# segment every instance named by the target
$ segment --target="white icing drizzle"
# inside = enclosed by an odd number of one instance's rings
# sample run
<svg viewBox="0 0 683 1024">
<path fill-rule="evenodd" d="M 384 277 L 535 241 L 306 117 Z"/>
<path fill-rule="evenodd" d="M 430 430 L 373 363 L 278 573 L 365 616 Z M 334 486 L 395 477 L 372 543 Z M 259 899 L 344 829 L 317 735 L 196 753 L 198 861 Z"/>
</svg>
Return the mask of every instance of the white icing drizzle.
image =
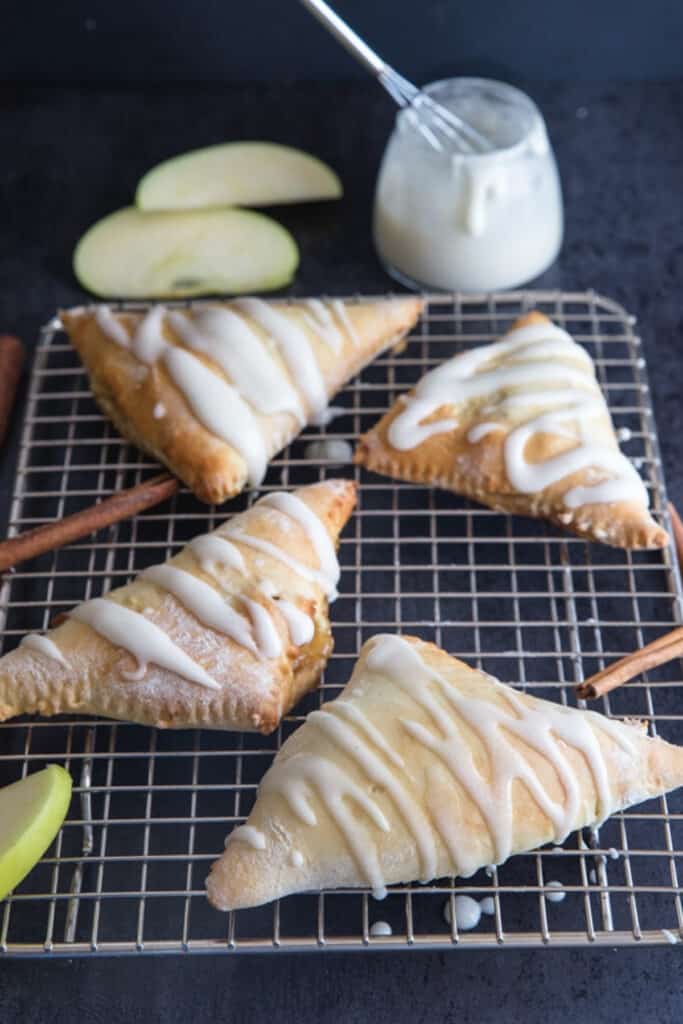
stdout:
<svg viewBox="0 0 683 1024">
<path fill-rule="evenodd" d="M 608 409 L 598 384 L 590 357 L 565 331 L 553 324 L 530 324 L 511 331 L 500 342 L 461 353 L 424 376 L 411 395 L 404 399 L 404 408 L 391 423 L 388 434 L 390 444 L 399 451 L 415 448 L 429 437 L 452 430 L 458 425 L 456 408 L 474 400 L 491 397 L 492 402 L 483 409 L 484 414 L 529 413 L 528 417 L 511 427 L 504 444 L 506 472 L 512 486 L 521 493 L 537 493 L 579 471 L 597 470 L 598 480 L 570 488 L 562 500 L 569 509 L 596 502 L 631 501 L 648 507 L 648 492 L 631 463 L 619 449 L 613 436 Z M 577 446 L 541 462 L 528 462 L 525 453 L 528 442 L 538 434 L 550 434 L 575 440 Z M 474 425 L 467 438 L 474 444 L 497 426 L 492 421 Z M 610 431 L 604 442 L 593 440 L 596 422 Z M 423 422 L 448 405 L 449 417 Z"/>
<path fill-rule="evenodd" d="M 394 751 L 386 741 L 380 731 L 370 720 L 358 706 L 357 702 L 349 699 L 340 699 L 327 705 L 326 712 L 334 713 L 346 718 L 362 732 L 396 767 L 403 768 L 405 763 L 402 757 Z"/>
<path fill-rule="evenodd" d="M 249 613 L 257 645 L 259 650 L 265 658 L 272 659 L 278 658 L 282 653 L 282 643 L 272 618 L 267 609 L 257 601 L 247 597 L 242 598 Z"/>
<path fill-rule="evenodd" d="M 117 344 L 124 348 L 130 348 L 130 338 L 128 333 L 125 328 L 111 311 L 109 307 L 105 305 L 99 305 L 95 312 L 95 320 L 98 326 L 106 336 Z"/>
<path fill-rule="evenodd" d="M 166 409 L 163 403 L 157 402 L 153 409 L 153 419 L 159 419 L 163 418 L 166 414 Z"/>
<path fill-rule="evenodd" d="M 323 377 L 310 342 L 305 332 L 285 315 L 262 300 L 254 298 L 242 298 L 235 301 L 234 306 L 258 323 L 273 339 L 280 349 L 292 379 L 296 382 L 308 406 L 308 414 L 317 415 L 327 404 L 327 394 Z"/>
<path fill-rule="evenodd" d="M 333 312 L 351 340 L 355 347 L 360 345 L 360 340 L 348 315 L 345 304 L 341 299 L 334 299 L 329 303 Z"/>
<path fill-rule="evenodd" d="M 152 307 L 140 322 L 135 331 L 132 341 L 132 349 L 137 358 L 149 365 L 157 361 L 165 352 L 168 347 L 168 343 L 163 336 L 163 321 L 166 309 L 160 304 Z"/>
<path fill-rule="evenodd" d="M 365 776 L 382 788 L 397 808 L 408 830 L 412 832 L 419 852 L 422 870 L 422 881 L 428 881 L 436 875 L 437 853 L 433 831 L 429 820 L 403 783 L 370 748 L 366 741 L 355 730 L 325 709 L 310 713 L 306 722 L 317 725 L 349 757 L 354 760 Z"/>
<path fill-rule="evenodd" d="M 353 856 L 371 887 L 376 899 L 384 898 L 386 891 L 375 845 L 367 842 L 365 831 L 359 825 L 356 813 L 347 805 L 353 803 L 378 828 L 387 834 L 390 830 L 389 822 L 374 801 L 345 772 L 340 772 L 337 765 L 325 758 L 310 754 L 296 754 L 283 761 L 279 761 L 265 774 L 260 787 L 260 793 L 277 792 L 283 795 L 294 813 L 305 825 L 316 826 L 317 820 L 311 801 L 313 791 L 317 794 L 347 842 Z"/>
<path fill-rule="evenodd" d="M 20 646 L 24 647 L 41 654 L 57 662 L 68 668 L 68 663 L 60 650 L 57 646 L 49 637 L 36 634 L 26 634 L 20 642 Z"/>
<path fill-rule="evenodd" d="M 190 550 L 199 563 L 202 569 L 212 576 L 216 566 L 225 566 L 242 574 L 247 574 L 246 564 L 242 555 L 238 548 L 228 540 L 215 533 L 198 536 L 188 546 Z"/>
<path fill-rule="evenodd" d="M 250 486 L 258 486 L 265 475 L 267 464 L 267 454 L 265 442 L 259 425 L 250 408 L 236 389 L 227 383 L 192 354 L 177 346 L 168 346 L 164 354 L 164 362 L 172 378 L 183 394 L 198 420 L 212 433 L 232 446 L 245 460 Z"/>
<path fill-rule="evenodd" d="M 489 434 L 498 430 L 504 429 L 503 425 L 493 422 L 483 422 L 472 427 L 468 433 L 468 441 L 471 443 L 476 443 Z"/>
<path fill-rule="evenodd" d="M 257 850 L 266 850 L 266 838 L 264 834 L 252 826 L 246 824 L 237 827 L 228 835 L 227 843 L 236 842 L 243 842 Z"/>
<path fill-rule="evenodd" d="M 188 351 L 178 346 L 169 344 L 163 336 L 163 324 L 166 311 L 162 305 L 152 306 L 138 326 L 131 342 L 127 345 L 138 359 L 149 365 L 162 359 L 172 379 L 185 398 L 194 414 L 209 432 L 230 444 L 246 461 L 249 484 L 256 487 L 265 475 L 268 454 L 260 427 L 251 409 L 237 390 Z"/>
<path fill-rule="evenodd" d="M 261 647 L 257 636 L 256 645 L 252 636 L 249 621 L 239 613 L 211 586 L 192 574 L 170 564 L 160 564 L 149 568 L 142 573 L 140 578 L 148 580 L 170 593 L 204 625 L 231 638 L 240 645 L 257 654 Z"/>
<path fill-rule="evenodd" d="M 262 499 L 262 504 L 276 509 L 283 514 L 296 521 L 303 529 L 319 561 L 319 569 L 327 583 L 326 589 L 329 595 L 335 593 L 340 576 L 340 570 L 334 546 L 326 528 L 316 514 L 296 495 L 286 492 L 274 492 Z"/>
<path fill-rule="evenodd" d="M 343 338 L 336 326 L 332 316 L 324 302 L 319 299 L 314 298 L 303 301 L 311 315 L 307 319 L 311 324 L 313 330 L 317 332 L 322 339 L 335 354 L 339 353 L 343 345 Z"/>
<path fill-rule="evenodd" d="M 168 321 L 176 334 L 187 346 L 211 358 L 226 373 L 242 396 L 259 412 L 267 416 L 287 411 L 295 416 L 300 426 L 304 425 L 306 417 L 300 400 L 286 373 L 272 356 L 263 340 L 246 322 L 232 310 L 218 307 L 201 310 L 193 319 L 179 312 L 168 313 Z"/>
<path fill-rule="evenodd" d="M 315 632 L 315 623 L 311 617 L 291 602 L 283 598 L 277 598 L 276 603 L 287 625 L 292 643 L 296 646 L 301 646 L 308 643 L 313 639 Z"/>
<path fill-rule="evenodd" d="M 114 645 L 128 651 L 138 662 L 138 671 L 122 673 L 127 679 L 142 679 L 149 663 L 153 663 L 192 682 L 211 689 L 220 689 L 220 685 L 197 663 L 172 641 L 160 628 L 140 614 L 112 600 L 96 598 L 78 606 L 70 613 L 70 617 L 87 625 Z"/>
<path fill-rule="evenodd" d="M 608 775 L 596 732 L 603 731 L 632 758 L 636 750 L 616 724 L 597 715 L 548 704 L 535 707 L 509 688 L 491 680 L 504 700 L 503 704 L 465 694 L 427 665 L 416 648 L 398 636 L 376 636 L 366 659 L 366 670 L 389 678 L 427 714 L 431 727 L 405 717 L 400 725 L 435 758 L 425 777 L 429 818 L 414 799 L 400 773 L 410 771 L 375 724 L 368 720 L 353 701 L 354 693 L 310 714 L 306 722 L 322 730 L 355 766 L 368 785 L 360 788 L 343 766 L 303 752 L 277 763 L 264 779 L 264 788 L 282 792 L 295 815 L 312 827 L 317 821 L 309 798 L 314 788 L 336 823 L 361 872 L 376 893 L 384 890 L 377 847 L 361 815 L 350 813 L 341 801 L 353 801 L 370 821 L 385 832 L 390 828 L 386 816 L 369 793 L 371 784 L 391 803 L 414 839 L 423 879 L 434 877 L 438 867 L 437 835 L 446 847 L 458 874 L 470 874 L 480 866 L 477 853 L 466 857 L 459 841 L 458 830 L 447 825 L 448 815 L 433 780 L 438 764 L 444 767 L 474 803 L 489 832 L 497 864 L 507 859 L 513 849 L 512 787 L 517 779 L 522 782 L 552 825 L 555 840 L 563 840 L 580 819 L 583 797 L 575 769 L 565 752 L 568 747 L 580 753 L 592 777 L 596 791 L 598 816 L 607 816 L 612 804 Z M 552 766 L 564 793 L 559 803 L 550 796 L 523 751 L 527 748 L 537 752 Z M 464 724 L 478 737 L 488 757 L 485 770 L 477 766 L 463 732 Z M 521 749 L 509 741 L 513 737 L 521 741 Z"/>
</svg>

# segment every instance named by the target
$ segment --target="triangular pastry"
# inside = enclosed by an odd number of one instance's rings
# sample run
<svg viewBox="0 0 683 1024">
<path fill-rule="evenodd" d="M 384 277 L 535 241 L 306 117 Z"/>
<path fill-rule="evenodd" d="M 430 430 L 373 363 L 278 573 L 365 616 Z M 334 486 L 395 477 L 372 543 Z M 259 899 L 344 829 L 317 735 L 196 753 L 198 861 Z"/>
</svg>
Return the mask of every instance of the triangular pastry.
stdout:
<svg viewBox="0 0 683 1024">
<path fill-rule="evenodd" d="M 123 435 L 167 465 L 203 502 L 220 503 L 263 480 L 269 460 L 295 437 L 303 427 L 321 415 L 331 397 L 379 353 L 398 342 L 415 323 L 423 306 L 421 300 L 410 297 L 361 302 L 311 299 L 287 303 L 248 298 L 190 309 L 167 309 L 158 305 L 139 313 L 115 313 L 105 306 L 74 309 L 61 313 L 61 319 L 90 376 L 91 386 L 98 403 Z"/>
<path fill-rule="evenodd" d="M 400 397 L 376 426 L 360 440 L 355 461 L 367 469 L 393 477 L 443 487 L 499 510 L 545 518 L 582 536 L 623 548 L 658 548 L 668 544 L 668 536 L 648 512 L 648 492 L 631 462 L 620 450 L 609 412 L 596 378 L 594 364 L 585 350 L 541 313 L 533 312 L 519 319 L 499 342 L 463 352 L 428 373 L 408 395 Z"/>
<path fill-rule="evenodd" d="M 333 646 L 327 604 L 335 597 L 340 572 L 335 551 L 338 536 L 355 504 L 355 484 L 345 480 L 329 480 L 289 493 L 271 493 L 209 534 L 197 537 L 168 562 L 147 569 L 128 585 L 76 607 L 65 622 L 44 636 L 29 634 L 15 650 L 0 659 L 0 721 L 24 713 L 76 713 L 100 715 L 160 727 L 196 727 L 272 731 L 289 708 L 316 682 Z"/>
<path fill-rule="evenodd" d="M 534 698 L 473 669 L 433 645 L 408 636 L 378 635 L 365 644 L 351 679 L 338 699 L 313 712 L 284 744 L 261 783 L 255 804 L 245 824 L 233 830 L 207 881 L 209 901 L 218 909 L 229 910 L 257 905 L 296 892 L 338 887 L 368 887 L 381 899 L 387 885 L 458 875 L 468 877 L 483 867 L 549 842 L 560 842 L 573 830 L 599 823 L 614 812 L 683 784 L 683 748 L 646 736 L 639 726 Z"/>
</svg>

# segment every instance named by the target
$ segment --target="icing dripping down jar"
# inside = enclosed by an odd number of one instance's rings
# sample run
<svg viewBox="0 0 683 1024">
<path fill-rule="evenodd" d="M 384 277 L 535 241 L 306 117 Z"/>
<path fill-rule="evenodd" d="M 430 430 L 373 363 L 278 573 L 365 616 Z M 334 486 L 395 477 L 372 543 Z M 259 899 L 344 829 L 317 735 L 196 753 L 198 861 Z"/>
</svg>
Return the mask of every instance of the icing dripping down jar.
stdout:
<svg viewBox="0 0 683 1024">
<path fill-rule="evenodd" d="M 476 78 L 458 78 L 433 83 L 424 90 L 441 104 L 459 114 L 481 132 L 495 147 L 488 153 L 472 153 L 450 148 L 439 151 L 430 146 L 417 130 L 410 107 L 399 112 L 394 130 L 385 152 L 376 187 L 373 231 L 378 254 L 389 273 L 410 287 L 479 292 L 516 287 L 541 274 L 555 259 L 562 243 L 563 213 L 560 181 L 542 115 L 532 100 L 519 90 L 504 83 Z"/>
</svg>

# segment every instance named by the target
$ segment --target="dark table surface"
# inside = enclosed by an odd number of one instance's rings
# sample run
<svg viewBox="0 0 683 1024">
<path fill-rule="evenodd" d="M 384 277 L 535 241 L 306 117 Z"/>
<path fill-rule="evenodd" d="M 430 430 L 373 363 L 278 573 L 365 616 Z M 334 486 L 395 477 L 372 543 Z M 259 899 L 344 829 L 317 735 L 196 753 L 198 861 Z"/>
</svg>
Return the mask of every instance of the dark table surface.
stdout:
<svg viewBox="0 0 683 1024">
<path fill-rule="evenodd" d="M 79 235 L 96 218 L 130 202 L 137 180 L 154 162 L 186 149 L 232 138 L 267 138 L 304 147 L 327 159 L 340 172 L 346 191 L 342 203 L 273 211 L 298 237 L 303 261 L 291 294 L 379 292 L 393 287 L 374 257 L 369 231 L 373 182 L 394 112 L 372 84 L 282 83 L 268 85 L 150 88 L 125 90 L 0 87 L 0 331 L 12 330 L 33 346 L 39 326 L 59 307 L 84 300 L 70 269 L 70 254 Z M 683 1016 L 680 946 L 657 949 L 475 952 L 246 957 L 0 963 L 0 1021 L 69 1024 L 76 1020 L 118 1022 L 263 1021 L 484 1022 L 495 1019 L 551 1022 L 574 1019 L 670 1022 Z M 683 136 L 681 129 L 683 82 L 671 83 L 576 85 L 535 83 L 527 88 L 544 112 L 559 160 L 566 202 L 567 235 L 559 262 L 535 285 L 552 288 L 595 290 L 619 300 L 640 319 L 670 495 L 683 504 L 683 476 L 675 472 L 683 451 L 683 418 L 679 363 L 683 317 Z M 0 463 L 0 523 L 5 523 L 19 415 Z"/>
</svg>

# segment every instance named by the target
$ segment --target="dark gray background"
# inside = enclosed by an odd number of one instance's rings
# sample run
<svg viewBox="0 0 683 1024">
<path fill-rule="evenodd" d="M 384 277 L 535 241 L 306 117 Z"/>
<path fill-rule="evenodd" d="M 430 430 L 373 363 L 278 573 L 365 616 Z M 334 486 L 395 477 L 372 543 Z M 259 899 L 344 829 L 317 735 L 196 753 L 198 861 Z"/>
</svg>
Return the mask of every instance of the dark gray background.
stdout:
<svg viewBox="0 0 683 1024">
<path fill-rule="evenodd" d="M 24 81 L 227 81 L 335 78 L 362 75 L 350 58 L 333 43 L 296 0 L 47 0 L 4 1 L 0 26 L 0 78 Z M 683 3 L 679 0 L 336 0 L 337 10 L 391 62 L 405 74 L 424 81 L 457 73 L 564 80 L 651 79 L 678 77 L 683 71 Z"/>
<path fill-rule="evenodd" d="M 392 117 L 391 106 L 292 0 L 204 0 L 138 0 L 44 3 L 26 0 L 3 8 L 0 24 L 0 77 L 15 83 L 0 88 L 0 330 L 12 329 L 32 345 L 39 325 L 59 307 L 85 298 L 70 271 L 70 253 L 79 234 L 96 218 L 129 201 L 138 176 L 157 160 L 188 148 L 230 138 L 264 137 L 303 146 L 330 160 L 343 177 L 346 193 L 341 204 L 276 212 L 297 236 L 303 256 L 293 293 L 376 291 L 392 286 L 375 260 L 368 231 L 374 176 Z M 544 287 L 593 288 L 617 299 L 639 316 L 670 491 L 682 503 L 683 418 L 680 377 L 683 324 L 682 82 L 634 84 L 628 79 L 674 79 L 682 73 L 683 3 L 679 0 L 343 0 L 338 7 L 403 71 L 421 81 L 460 71 L 521 79 L 543 108 L 558 155 L 567 205 L 567 236 L 559 262 L 540 282 Z M 680 946 L 659 949 L 514 952 L 247 958 L 219 957 L 25 963 L 0 960 L 0 1024 L 250 1022 L 337 1022 L 483 1024 L 494 1020 L 544 1024 L 578 1020 L 666 1023 L 683 1019 Z M 4 523 L 19 422 L 16 418 L 11 443 L 0 455 L 0 523 Z M 30 87 L 55 81 L 89 83 L 72 89 Z M 226 83 L 184 87 L 175 81 L 222 80 Z M 306 84 L 313 77 L 331 79 L 319 86 Z M 260 78 L 273 85 L 245 85 Z"/>
</svg>

